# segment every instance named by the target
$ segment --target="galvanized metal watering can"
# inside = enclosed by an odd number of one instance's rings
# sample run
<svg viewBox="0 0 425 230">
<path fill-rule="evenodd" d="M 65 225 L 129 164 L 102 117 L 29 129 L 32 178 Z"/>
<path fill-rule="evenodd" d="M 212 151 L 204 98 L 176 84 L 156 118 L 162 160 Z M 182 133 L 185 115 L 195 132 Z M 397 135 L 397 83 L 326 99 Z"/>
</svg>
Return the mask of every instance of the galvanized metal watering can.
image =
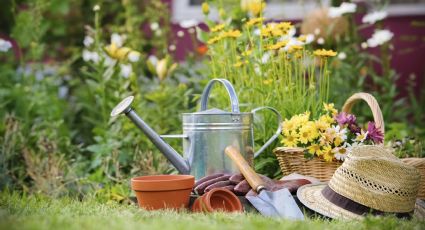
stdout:
<svg viewBox="0 0 425 230">
<path fill-rule="evenodd" d="M 281 129 L 280 125 L 281 121 L 281 115 L 274 108 L 268 107 L 263 107 L 257 108 L 249 112 L 240 112 L 238 99 L 234 89 L 230 82 L 224 79 L 213 79 L 208 84 L 204 90 L 201 97 L 201 106 L 200 111 L 193 113 L 183 113 L 183 135 L 159 135 L 142 120 L 130 106 L 134 98 L 133 96 L 127 97 L 115 107 L 111 113 L 111 116 L 116 116 L 123 113 L 138 127 L 139 127 L 152 142 L 167 158 L 181 174 L 192 174 L 196 179 L 219 172 L 232 173 L 237 173 L 238 169 L 225 154 L 224 151 L 227 146 L 232 145 L 238 148 L 245 159 L 252 165 L 253 158 L 257 156 L 275 140 L 280 135 Z M 278 124 L 278 128 L 274 134 L 258 151 L 254 153 L 253 122 L 255 113 L 266 108 L 276 114 Z M 211 89 L 215 83 L 221 83 L 225 88 L 230 98 L 231 108 L 231 112 L 224 111 L 216 108 L 211 109 L 207 109 L 208 101 Z M 184 158 L 167 143 L 163 139 L 166 138 L 183 138 Z"/>
</svg>

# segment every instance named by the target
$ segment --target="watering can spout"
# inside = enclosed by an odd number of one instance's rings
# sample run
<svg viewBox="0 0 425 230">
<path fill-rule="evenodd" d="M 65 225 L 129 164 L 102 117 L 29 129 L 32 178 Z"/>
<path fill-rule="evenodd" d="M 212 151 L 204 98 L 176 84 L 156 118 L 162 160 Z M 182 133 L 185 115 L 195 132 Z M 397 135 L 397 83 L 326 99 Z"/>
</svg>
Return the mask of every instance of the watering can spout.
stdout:
<svg viewBox="0 0 425 230">
<path fill-rule="evenodd" d="M 179 172 L 181 174 L 189 174 L 190 170 L 189 163 L 176 151 L 167 143 L 148 125 L 141 119 L 131 107 L 131 104 L 134 98 L 133 96 L 129 96 L 122 101 L 112 110 L 111 115 L 112 117 L 117 116 L 121 114 L 125 114 L 137 127 L 143 131 L 143 132 L 150 140 L 165 156 L 173 165 Z"/>
</svg>

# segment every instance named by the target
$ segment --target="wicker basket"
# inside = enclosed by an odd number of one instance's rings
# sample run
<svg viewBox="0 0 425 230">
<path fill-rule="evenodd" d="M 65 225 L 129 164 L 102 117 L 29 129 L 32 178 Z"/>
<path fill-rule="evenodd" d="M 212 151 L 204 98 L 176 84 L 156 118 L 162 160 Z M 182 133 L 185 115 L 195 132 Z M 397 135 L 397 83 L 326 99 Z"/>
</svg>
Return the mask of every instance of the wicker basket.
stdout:
<svg viewBox="0 0 425 230">
<path fill-rule="evenodd" d="M 296 172 L 303 175 L 315 177 L 321 181 L 326 182 L 330 180 L 334 172 L 342 163 L 338 161 L 327 162 L 320 158 L 306 159 L 304 156 L 304 149 L 300 148 L 278 147 L 273 151 L 277 158 L 281 169 L 284 176 Z M 381 110 L 375 98 L 371 95 L 367 93 L 357 93 L 348 98 L 343 106 L 342 111 L 350 114 L 353 105 L 360 100 L 364 100 L 369 106 L 372 111 L 375 124 L 381 131 L 384 135 L 385 130 L 384 127 L 384 122 Z M 406 163 L 415 167 L 421 172 L 421 184 L 418 195 L 418 198 L 425 199 L 425 158 L 405 158 L 401 159 Z"/>
</svg>

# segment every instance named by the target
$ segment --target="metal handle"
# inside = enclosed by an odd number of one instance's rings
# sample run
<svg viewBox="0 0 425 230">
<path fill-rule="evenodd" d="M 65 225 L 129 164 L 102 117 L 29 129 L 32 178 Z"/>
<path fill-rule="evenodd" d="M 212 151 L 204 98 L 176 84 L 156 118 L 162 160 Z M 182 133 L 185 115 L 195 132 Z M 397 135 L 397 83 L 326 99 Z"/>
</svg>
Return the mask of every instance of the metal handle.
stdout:
<svg viewBox="0 0 425 230">
<path fill-rule="evenodd" d="M 188 136 L 184 134 L 172 134 L 168 135 L 160 135 L 161 138 L 188 138 Z"/>
<path fill-rule="evenodd" d="M 207 85 L 204 90 L 201 97 L 201 111 L 203 111 L 207 110 L 208 106 L 208 101 L 210 92 L 213 85 L 217 82 L 223 84 L 227 91 L 230 98 L 231 106 L 233 114 L 234 113 L 238 113 L 240 112 L 238 99 L 235 91 L 232 85 L 228 80 L 224 79 L 212 79 Z"/>
<path fill-rule="evenodd" d="M 239 150 L 232 146 L 229 146 L 225 148 L 225 152 L 227 156 L 231 158 L 231 160 L 235 163 L 239 170 L 248 182 L 251 187 L 256 191 L 259 192 L 266 187 L 264 182 L 250 166 L 240 153 Z"/>
<path fill-rule="evenodd" d="M 270 137 L 267 141 L 258 151 L 254 153 L 254 158 L 255 158 L 269 146 L 281 133 L 282 129 L 281 127 L 282 117 L 280 113 L 275 109 L 271 107 L 263 106 L 265 107 L 261 107 L 253 109 L 251 112 L 255 115 L 255 113 L 261 110 L 266 109 L 270 110 L 271 111 L 276 115 L 278 123 L 278 127 L 274 135 Z"/>
</svg>

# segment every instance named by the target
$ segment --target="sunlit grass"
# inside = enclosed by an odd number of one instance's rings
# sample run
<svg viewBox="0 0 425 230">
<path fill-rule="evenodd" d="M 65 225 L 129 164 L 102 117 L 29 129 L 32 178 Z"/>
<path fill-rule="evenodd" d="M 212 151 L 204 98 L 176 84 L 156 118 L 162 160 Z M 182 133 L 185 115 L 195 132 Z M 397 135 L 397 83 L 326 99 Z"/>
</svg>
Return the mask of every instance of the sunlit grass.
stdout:
<svg viewBox="0 0 425 230">
<path fill-rule="evenodd" d="M 93 198 L 89 198 L 82 201 L 69 198 L 54 199 L 37 196 L 24 196 L 2 192 L 0 200 L 0 229 L 117 229 L 195 229 L 199 230 L 212 229 L 333 229 L 425 229 L 425 223 L 417 220 L 404 221 L 389 217 L 383 218 L 368 218 L 360 222 L 354 221 L 350 222 L 332 221 L 315 218 L 300 222 L 266 218 L 256 214 L 230 214 L 226 213 L 202 214 L 194 214 L 187 212 L 161 211 L 150 212 L 140 209 L 134 205 L 124 205 L 113 202 L 102 203 Z"/>
</svg>

